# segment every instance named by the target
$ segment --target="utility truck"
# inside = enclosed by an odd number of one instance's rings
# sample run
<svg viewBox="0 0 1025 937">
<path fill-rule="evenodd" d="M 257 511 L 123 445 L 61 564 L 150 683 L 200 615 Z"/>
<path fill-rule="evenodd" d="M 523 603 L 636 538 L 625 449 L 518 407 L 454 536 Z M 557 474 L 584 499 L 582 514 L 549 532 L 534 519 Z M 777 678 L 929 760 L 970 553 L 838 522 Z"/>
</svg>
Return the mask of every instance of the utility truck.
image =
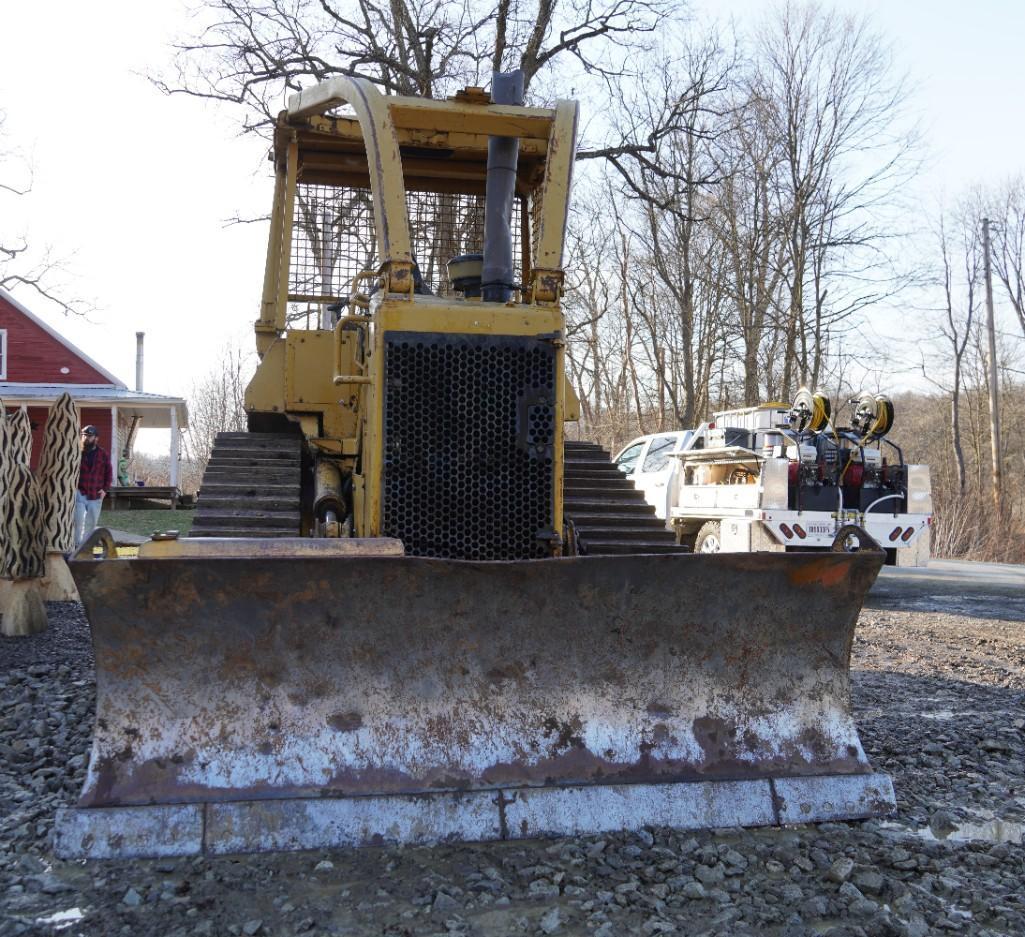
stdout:
<svg viewBox="0 0 1025 937">
<path fill-rule="evenodd" d="M 697 429 L 655 434 L 634 439 L 615 458 L 616 467 L 631 480 L 681 542 L 697 552 L 775 552 L 830 548 L 840 527 L 850 524 L 861 526 L 885 551 L 888 565 L 927 565 L 932 508 L 929 466 L 907 463 L 899 446 L 887 437 L 893 422 L 893 404 L 885 395 L 864 394 L 852 400 L 851 426 L 833 426 L 829 398 L 802 388 L 792 404 L 776 403 L 717 412 Z"/>
</svg>

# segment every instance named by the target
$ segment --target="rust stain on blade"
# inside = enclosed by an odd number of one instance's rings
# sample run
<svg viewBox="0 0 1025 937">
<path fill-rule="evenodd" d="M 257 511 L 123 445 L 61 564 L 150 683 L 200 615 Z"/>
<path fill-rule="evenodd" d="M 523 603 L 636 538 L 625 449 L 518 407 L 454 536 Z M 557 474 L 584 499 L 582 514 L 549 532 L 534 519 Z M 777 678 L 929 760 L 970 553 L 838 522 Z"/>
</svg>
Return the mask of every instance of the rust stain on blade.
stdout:
<svg viewBox="0 0 1025 937">
<path fill-rule="evenodd" d="M 849 709 L 849 653 L 857 612 L 882 560 L 862 555 L 744 555 L 585 557 L 504 563 L 479 563 L 403 557 L 112 560 L 71 564 L 92 625 L 97 673 L 97 725 L 82 804 L 105 805 L 489 789 L 512 780 L 533 785 L 865 773 L 869 771 Z M 808 588 L 836 569 L 843 589 Z"/>
<path fill-rule="evenodd" d="M 788 577 L 790 582 L 796 586 L 808 586 L 817 585 L 826 588 L 832 588 L 837 586 L 848 578 L 850 574 L 849 564 L 842 562 L 837 562 L 834 557 L 826 557 L 790 571 Z"/>
</svg>

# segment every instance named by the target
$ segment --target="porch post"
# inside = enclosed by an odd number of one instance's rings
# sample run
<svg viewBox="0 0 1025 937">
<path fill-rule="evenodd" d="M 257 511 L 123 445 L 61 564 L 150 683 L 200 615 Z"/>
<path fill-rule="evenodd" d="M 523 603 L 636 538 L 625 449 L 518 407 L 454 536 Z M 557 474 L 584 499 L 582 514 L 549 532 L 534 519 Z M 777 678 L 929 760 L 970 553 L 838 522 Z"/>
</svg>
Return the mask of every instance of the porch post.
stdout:
<svg viewBox="0 0 1025 937">
<path fill-rule="evenodd" d="M 117 470 L 121 455 L 119 433 L 119 418 L 118 407 L 115 405 L 111 407 L 111 432 L 110 453 L 114 471 L 114 485 L 118 485 Z"/>
<path fill-rule="evenodd" d="M 172 405 L 170 409 L 170 432 L 171 436 L 169 458 L 169 483 L 172 488 L 178 488 L 179 464 L 179 433 L 178 416 L 176 406 Z M 176 507 L 177 498 L 173 498 L 172 503 L 172 508 Z"/>
</svg>

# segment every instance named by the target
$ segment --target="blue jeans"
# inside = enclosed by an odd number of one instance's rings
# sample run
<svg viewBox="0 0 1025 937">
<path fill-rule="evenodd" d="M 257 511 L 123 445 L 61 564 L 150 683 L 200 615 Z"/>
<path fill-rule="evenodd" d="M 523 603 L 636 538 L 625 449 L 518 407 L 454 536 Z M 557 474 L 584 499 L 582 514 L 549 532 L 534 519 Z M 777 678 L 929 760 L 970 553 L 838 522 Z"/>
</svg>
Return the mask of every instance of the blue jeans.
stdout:
<svg viewBox="0 0 1025 937">
<path fill-rule="evenodd" d="M 98 524 L 102 504 L 102 499 L 89 500 L 80 492 L 76 492 L 74 527 L 76 549 L 81 545 Z"/>
</svg>

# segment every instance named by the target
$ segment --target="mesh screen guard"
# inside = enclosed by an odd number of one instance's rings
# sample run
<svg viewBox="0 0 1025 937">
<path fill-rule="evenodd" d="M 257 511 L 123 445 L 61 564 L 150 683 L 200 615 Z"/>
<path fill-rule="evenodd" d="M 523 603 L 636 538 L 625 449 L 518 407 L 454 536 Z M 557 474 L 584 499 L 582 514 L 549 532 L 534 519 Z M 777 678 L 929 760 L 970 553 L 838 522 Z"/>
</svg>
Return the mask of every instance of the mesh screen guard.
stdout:
<svg viewBox="0 0 1025 937">
<path fill-rule="evenodd" d="M 354 277 L 362 271 L 376 269 L 379 264 L 371 190 L 367 188 L 302 183 L 297 184 L 290 259 L 289 300 L 313 303 L 347 297 Z M 483 251 L 484 195 L 460 193 L 407 191 L 406 199 L 413 253 L 428 288 L 437 295 L 453 295 L 445 267 L 450 258 Z M 513 199 L 512 227 L 514 270 L 522 271 L 522 199 Z"/>
<path fill-rule="evenodd" d="M 548 557 L 553 536 L 556 351 L 553 344 L 541 338 L 389 332 L 385 337 L 384 435 L 382 477 L 382 535 L 402 539 L 408 555 L 477 560 L 510 560 Z"/>
</svg>

